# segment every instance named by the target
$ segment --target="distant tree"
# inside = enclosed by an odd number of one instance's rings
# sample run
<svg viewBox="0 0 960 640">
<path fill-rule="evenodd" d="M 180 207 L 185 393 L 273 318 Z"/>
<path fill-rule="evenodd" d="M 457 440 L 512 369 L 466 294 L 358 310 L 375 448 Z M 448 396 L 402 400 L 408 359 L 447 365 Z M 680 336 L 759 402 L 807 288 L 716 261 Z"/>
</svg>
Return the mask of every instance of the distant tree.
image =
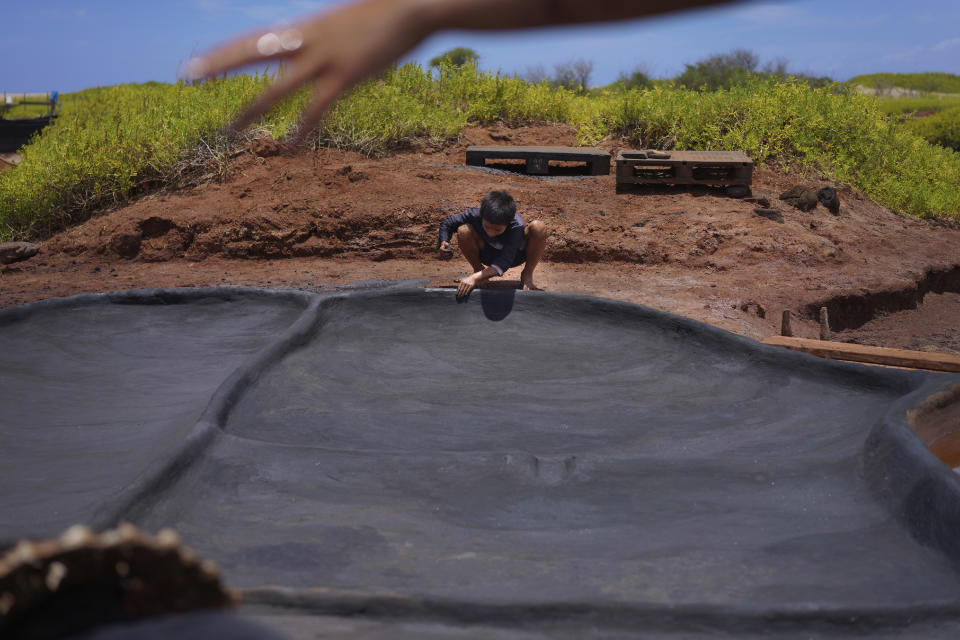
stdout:
<svg viewBox="0 0 960 640">
<path fill-rule="evenodd" d="M 434 67 L 449 66 L 454 66 L 458 67 L 470 63 L 476 62 L 479 58 L 477 52 L 469 48 L 463 47 L 458 47 L 447 51 L 431 59 L 430 66 Z"/>
<path fill-rule="evenodd" d="M 528 67 L 521 77 L 526 81 L 533 84 L 538 84 L 544 81 L 549 81 L 551 80 L 544 67 L 541 63 L 537 65 Z"/>
<path fill-rule="evenodd" d="M 788 72 L 788 62 L 783 58 L 779 58 L 774 61 L 766 63 L 762 68 L 760 73 L 769 77 L 773 77 L 780 80 L 784 80 L 789 77 L 805 82 L 812 88 L 819 88 L 824 87 L 833 83 L 833 79 L 826 76 L 814 76 L 809 74 L 793 72 Z"/>
<path fill-rule="evenodd" d="M 555 65 L 555 75 L 552 83 L 556 86 L 560 86 L 579 91 L 583 91 L 587 89 L 589 85 L 589 79 L 593 69 L 593 62 L 582 59 L 579 59 L 568 62 Z"/>
<path fill-rule="evenodd" d="M 645 88 L 652 85 L 651 79 L 645 68 L 641 67 L 636 67 L 631 73 L 621 72 L 618 77 L 617 83 L 622 86 L 623 90 L 628 90 L 636 88 Z"/>
<path fill-rule="evenodd" d="M 675 79 L 675 83 L 696 90 L 704 89 L 708 91 L 727 89 L 745 83 L 753 76 L 770 77 L 783 80 L 789 77 L 805 82 L 813 88 L 823 87 L 833 83 L 832 79 L 825 76 L 819 77 L 806 74 L 788 72 L 788 62 L 782 58 L 769 62 L 760 69 L 758 57 L 748 50 L 738 49 L 729 53 L 713 55 L 694 64 L 686 64 L 684 72 Z"/>
<path fill-rule="evenodd" d="M 733 86 L 744 83 L 756 70 L 759 62 L 756 55 L 746 49 L 738 49 L 728 53 L 714 55 L 699 61 L 692 65 L 686 63 L 684 72 L 677 77 L 676 82 L 690 89 L 704 89 L 711 91 L 722 89 L 728 89 Z"/>
<path fill-rule="evenodd" d="M 762 73 L 769 75 L 783 76 L 787 75 L 788 64 L 785 58 L 781 57 L 765 64 L 762 69 Z"/>
</svg>

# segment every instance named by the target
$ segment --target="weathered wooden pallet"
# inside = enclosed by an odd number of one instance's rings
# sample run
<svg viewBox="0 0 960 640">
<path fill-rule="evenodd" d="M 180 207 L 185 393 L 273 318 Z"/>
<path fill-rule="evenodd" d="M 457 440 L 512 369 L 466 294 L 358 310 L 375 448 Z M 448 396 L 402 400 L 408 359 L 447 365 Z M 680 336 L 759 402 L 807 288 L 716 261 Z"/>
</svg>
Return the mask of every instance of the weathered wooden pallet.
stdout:
<svg viewBox="0 0 960 640">
<path fill-rule="evenodd" d="M 621 150 L 616 157 L 616 179 L 618 184 L 698 184 L 718 186 L 736 186 L 749 187 L 752 182 L 753 162 L 745 153 L 737 151 L 672 151 L 666 152 L 635 150 Z"/>
<path fill-rule="evenodd" d="M 466 151 L 466 164 L 473 166 L 484 166 L 487 159 L 525 159 L 527 173 L 539 175 L 547 175 L 550 161 L 563 161 L 586 162 L 591 175 L 607 175 L 610 170 L 610 154 L 606 151 L 597 148 L 522 146 L 496 145 L 498 146 L 469 146 Z"/>
</svg>

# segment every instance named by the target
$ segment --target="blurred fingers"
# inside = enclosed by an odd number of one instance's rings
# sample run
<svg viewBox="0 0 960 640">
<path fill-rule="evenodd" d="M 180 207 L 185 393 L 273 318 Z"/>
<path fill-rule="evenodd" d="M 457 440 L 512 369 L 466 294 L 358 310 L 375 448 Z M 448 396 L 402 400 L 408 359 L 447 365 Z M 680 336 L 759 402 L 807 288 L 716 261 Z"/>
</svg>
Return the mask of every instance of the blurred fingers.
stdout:
<svg viewBox="0 0 960 640">
<path fill-rule="evenodd" d="M 298 132 L 295 138 L 295 144 L 302 144 L 314 130 L 328 108 L 341 92 L 346 89 L 346 84 L 338 79 L 331 77 L 324 80 L 317 80 L 313 99 L 301 115 Z"/>
<path fill-rule="evenodd" d="M 304 39 L 301 31 L 296 28 L 287 28 L 258 33 L 242 37 L 232 42 L 189 61 L 186 70 L 187 80 L 193 80 L 209 77 L 253 63 L 270 61 L 288 56 L 302 47 Z"/>
<path fill-rule="evenodd" d="M 235 132 L 241 131 L 264 114 L 281 99 L 294 91 L 308 80 L 310 74 L 302 73 L 292 73 L 284 77 L 277 79 L 229 128 Z"/>
</svg>

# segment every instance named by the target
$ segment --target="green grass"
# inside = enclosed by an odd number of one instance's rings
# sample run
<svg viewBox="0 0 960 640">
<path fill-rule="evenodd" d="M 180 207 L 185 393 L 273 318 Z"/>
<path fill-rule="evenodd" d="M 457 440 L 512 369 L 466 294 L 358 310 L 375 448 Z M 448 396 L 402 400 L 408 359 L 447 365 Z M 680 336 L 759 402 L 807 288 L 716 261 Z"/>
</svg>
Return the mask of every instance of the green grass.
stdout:
<svg viewBox="0 0 960 640">
<path fill-rule="evenodd" d="M 942 110 L 930 116 L 905 121 L 902 126 L 932 143 L 955 150 L 960 152 L 960 106 Z"/>
<path fill-rule="evenodd" d="M 876 97 L 880 110 L 887 115 L 896 116 L 913 114 L 919 111 L 940 110 L 955 107 L 960 107 L 960 96 L 940 96 L 931 94 L 923 96 Z"/>
<path fill-rule="evenodd" d="M 870 88 L 888 89 L 894 87 L 924 92 L 949 93 L 960 94 L 960 75 L 938 72 L 928 73 L 879 73 L 856 76 L 847 81 L 851 86 L 860 85 Z"/>
<path fill-rule="evenodd" d="M 839 180 L 853 184 L 884 205 L 902 213 L 960 219 L 960 154 L 932 145 L 886 116 L 875 98 L 848 92 L 836 85 L 814 90 L 801 81 L 758 80 L 726 91 L 704 93 L 660 85 L 647 89 L 583 95 L 542 83 L 535 86 L 517 78 L 478 72 L 474 66 L 427 71 L 414 64 L 389 70 L 336 103 L 316 133 L 315 143 L 378 156 L 420 137 L 439 142 L 453 138 L 466 123 L 562 121 L 577 126 L 580 143 L 591 144 L 612 134 L 640 147 L 743 150 L 758 162 L 777 161 L 789 165 L 818 168 Z M 102 206 L 123 201 L 151 188 L 176 182 L 183 166 L 198 159 L 224 167 L 228 147 L 218 134 L 269 81 L 265 76 L 237 76 L 197 85 L 151 83 L 100 88 L 62 96 L 62 116 L 22 150 L 22 165 L 0 175 L 0 239 L 42 238 Z M 278 106 L 256 126 L 257 134 L 281 137 L 293 131 L 308 94 L 305 89 Z"/>
</svg>

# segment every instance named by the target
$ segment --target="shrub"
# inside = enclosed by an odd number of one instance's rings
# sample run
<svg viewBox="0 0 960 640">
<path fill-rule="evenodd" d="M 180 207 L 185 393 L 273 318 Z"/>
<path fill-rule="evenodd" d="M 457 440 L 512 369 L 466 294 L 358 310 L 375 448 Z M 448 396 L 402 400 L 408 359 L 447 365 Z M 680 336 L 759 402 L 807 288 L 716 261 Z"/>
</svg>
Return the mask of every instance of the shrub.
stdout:
<svg viewBox="0 0 960 640">
<path fill-rule="evenodd" d="M 475 64 L 479 59 L 479 54 L 472 49 L 464 47 L 458 47 L 447 51 L 431 59 L 430 64 L 431 67 L 453 66 L 459 67 L 468 64 Z"/>
<path fill-rule="evenodd" d="M 931 116 L 904 121 L 903 125 L 906 129 L 913 132 L 934 144 L 960 151 L 960 106 L 942 110 Z"/>
</svg>

